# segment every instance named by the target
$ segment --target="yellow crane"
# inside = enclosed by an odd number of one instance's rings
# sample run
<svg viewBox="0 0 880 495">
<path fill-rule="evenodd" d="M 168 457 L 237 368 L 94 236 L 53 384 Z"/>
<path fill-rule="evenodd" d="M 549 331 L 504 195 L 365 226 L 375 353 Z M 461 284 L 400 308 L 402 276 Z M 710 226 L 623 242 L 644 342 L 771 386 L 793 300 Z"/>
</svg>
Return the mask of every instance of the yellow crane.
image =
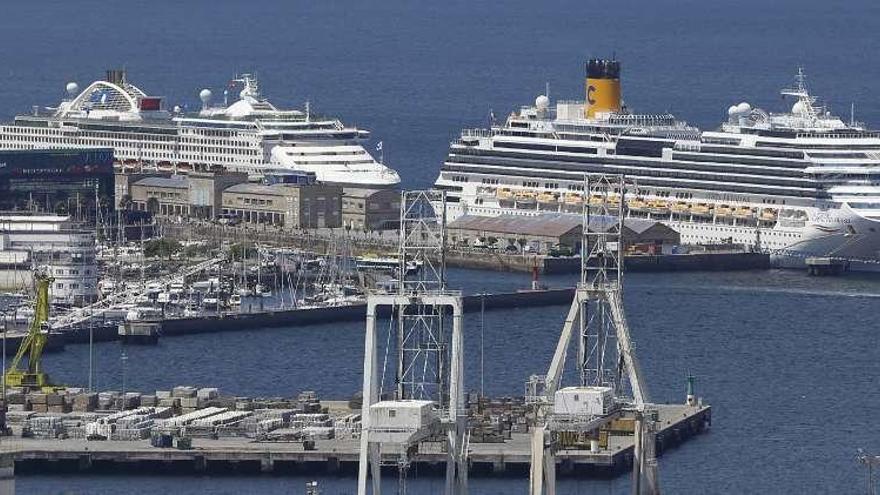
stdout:
<svg viewBox="0 0 880 495">
<path fill-rule="evenodd" d="M 48 339 L 49 295 L 49 287 L 53 280 L 48 274 L 38 271 L 34 274 L 36 293 L 34 317 L 29 329 L 8 369 L 5 373 L 5 381 L 7 386 L 16 387 L 22 387 L 29 390 L 54 391 L 60 388 L 51 384 L 48 375 L 42 371 L 41 361 L 42 353 Z M 27 369 L 20 369 L 24 356 L 27 355 Z"/>
</svg>

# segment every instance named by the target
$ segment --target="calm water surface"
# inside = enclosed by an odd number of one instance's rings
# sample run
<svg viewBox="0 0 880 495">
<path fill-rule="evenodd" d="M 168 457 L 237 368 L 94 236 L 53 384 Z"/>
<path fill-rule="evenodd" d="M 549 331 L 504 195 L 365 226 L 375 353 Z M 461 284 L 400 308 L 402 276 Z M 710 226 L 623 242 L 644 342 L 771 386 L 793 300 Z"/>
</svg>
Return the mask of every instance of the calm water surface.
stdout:
<svg viewBox="0 0 880 495">
<path fill-rule="evenodd" d="M 876 378 L 880 372 L 876 347 L 880 277 L 810 278 L 799 271 L 769 271 L 728 273 L 629 274 L 625 302 L 636 346 L 654 402 L 678 402 L 684 399 L 684 378 L 689 370 L 697 376 L 700 395 L 715 408 L 713 431 L 665 454 L 660 462 L 663 485 L 672 493 L 857 493 L 863 475 L 854 459 L 855 449 L 880 445 L 875 413 L 880 407 Z M 316 389 L 323 397 L 348 398 L 360 388 L 364 324 L 346 323 L 282 329 L 267 329 L 163 339 L 157 347 L 128 347 L 125 381 L 127 389 L 152 390 L 184 383 L 217 386 L 230 393 L 253 395 L 291 395 L 303 389 Z M 484 319 L 485 390 L 492 395 L 521 394 L 527 375 L 546 370 L 566 310 L 564 306 L 486 312 Z M 132 485 L 144 493 L 174 487 L 185 493 L 234 493 L 254 489 L 253 493 L 299 493 L 305 480 L 268 478 L 228 479 L 196 478 L 146 479 Z M 23 487 L 33 486 L 37 492 L 70 486 L 70 493 L 111 493 L 126 479 L 36 477 L 20 479 Z M 88 346 L 76 345 L 46 358 L 46 365 L 62 383 L 85 383 Z M 527 275 L 453 270 L 451 278 L 472 291 L 510 289 L 528 284 Z M 120 390 L 123 377 L 121 346 L 116 343 L 96 344 L 99 388 Z M 479 389 L 480 319 L 477 313 L 466 316 L 467 385 L 470 390 Z M 589 485 L 601 493 L 627 493 L 628 481 L 625 477 L 610 481 L 565 481 L 561 493 L 579 493 Z M 525 492 L 525 479 L 496 480 L 475 480 L 474 493 Z M 328 493 L 350 493 L 354 485 L 345 480 L 322 479 Z M 415 480 L 414 493 L 434 493 L 437 480 Z M 557 285 L 571 283 L 571 277 L 554 277 L 546 282 Z"/>
</svg>

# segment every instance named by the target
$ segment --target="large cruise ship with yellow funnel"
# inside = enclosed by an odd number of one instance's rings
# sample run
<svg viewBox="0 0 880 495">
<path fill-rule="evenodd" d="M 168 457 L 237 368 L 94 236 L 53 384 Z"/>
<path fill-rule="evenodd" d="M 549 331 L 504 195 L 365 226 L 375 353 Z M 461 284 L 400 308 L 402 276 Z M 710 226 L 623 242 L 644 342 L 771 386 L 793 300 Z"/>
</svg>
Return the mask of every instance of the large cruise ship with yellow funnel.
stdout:
<svg viewBox="0 0 880 495">
<path fill-rule="evenodd" d="M 487 129 L 466 129 L 450 148 L 435 185 L 447 191 L 451 219 L 461 215 L 536 215 L 545 212 L 579 212 L 594 198 L 584 197 L 584 174 L 599 173 L 625 174 L 631 186 L 622 194 L 628 216 L 658 220 L 680 231 L 683 244 L 731 242 L 768 249 L 781 264 L 798 265 L 811 255 L 850 259 L 850 269 L 880 270 L 880 132 L 868 130 L 854 121 L 846 122 L 828 112 L 807 90 L 803 73 L 799 71 L 795 86 L 781 92 L 792 104 L 788 112 L 770 113 L 744 102 L 729 107 L 726 121 L 717 130 L 703 132 L 668 114 L 637 114 L 628 109 L 621 98 L 620 80 L 621 66 L 617 60 L 589 60 L 586 65 L 585 101 L 550 101 L 546 94 Z"/>
</svg>

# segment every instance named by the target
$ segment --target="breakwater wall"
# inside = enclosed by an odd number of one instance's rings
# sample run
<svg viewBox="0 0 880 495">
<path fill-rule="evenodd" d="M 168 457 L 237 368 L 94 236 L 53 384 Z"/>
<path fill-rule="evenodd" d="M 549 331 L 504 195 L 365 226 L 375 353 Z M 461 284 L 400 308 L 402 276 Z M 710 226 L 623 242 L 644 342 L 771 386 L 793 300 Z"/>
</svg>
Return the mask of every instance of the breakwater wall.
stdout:
<svg viewBox="0 0 880 495">
<path fill-rule="evenodd" d="M 230 313 L 189 318 L 168 319 L 162 322 L 160 337 L 208 333 L 247 330 L 265 328 L 294 327 L 325 323 L 365 321 L 366 313 L 366 303 L 345 306 L 267 311 L 248 313 Z M 463 308 L 465 312 L 478 312 L 484 309 L 488 311 L 502 309 L 548 306 L 569 304 L 574 294 L 574 288 L 559 288 L 488 294 L 472 294 L 463 296 Z M 102 323 L 90 327 L 85 326 L 68 331 L 50 334 L 48 350 L 62 350 L 66 344 L 82 344 L 119 340 L 118 329 L 116 324 Z M 24 335 L 9 336 L 6 348 L 8 354 L 14 354 Z M 380 316 L 386 317 L 390 314 L 389 308 L 380 308 Z"/>
</svg>

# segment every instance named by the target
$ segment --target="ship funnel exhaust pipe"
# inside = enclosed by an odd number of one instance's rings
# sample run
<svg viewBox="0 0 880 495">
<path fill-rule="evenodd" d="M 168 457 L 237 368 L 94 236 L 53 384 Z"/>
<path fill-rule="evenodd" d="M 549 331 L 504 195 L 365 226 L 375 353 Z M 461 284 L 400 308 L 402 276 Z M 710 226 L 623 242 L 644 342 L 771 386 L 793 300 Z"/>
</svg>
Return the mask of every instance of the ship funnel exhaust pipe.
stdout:
<svg viewBox="0 0 880 495">
<path fill-rule="evenodd" d="M 117 85 L 122 85 L 125 81 L 126 77 L 125 70 L 121 69 L 110 69 L 106 71 L 106 82 Z"/>
<path fill-rule="evenodd" d="M 586 64 L 586 80 L 585 89 L 586 93 L 585 114 L 586 118 L 593 118 L 598 114 L 619 112 L 621 108 L 621 97 L 620 76 L 621 64 L 618 60 L 598 59 L 591 59 Z"/>
</svg>

